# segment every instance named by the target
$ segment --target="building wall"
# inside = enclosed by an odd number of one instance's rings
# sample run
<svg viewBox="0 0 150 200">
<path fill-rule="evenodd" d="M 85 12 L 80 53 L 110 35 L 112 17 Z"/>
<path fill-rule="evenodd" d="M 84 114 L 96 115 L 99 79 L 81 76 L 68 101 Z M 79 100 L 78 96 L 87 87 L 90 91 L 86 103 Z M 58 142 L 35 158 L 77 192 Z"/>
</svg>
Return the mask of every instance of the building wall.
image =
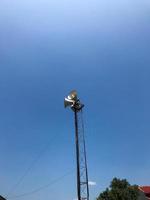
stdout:
<svg viewBox="0 0 150 200">
<path fill-rule="evenodd" d="M 146 198 L 144 193 L 140 191 L 139 193 L 140 193 L 138 200 L 147 200 L 147 198 Z"/>
</svg>

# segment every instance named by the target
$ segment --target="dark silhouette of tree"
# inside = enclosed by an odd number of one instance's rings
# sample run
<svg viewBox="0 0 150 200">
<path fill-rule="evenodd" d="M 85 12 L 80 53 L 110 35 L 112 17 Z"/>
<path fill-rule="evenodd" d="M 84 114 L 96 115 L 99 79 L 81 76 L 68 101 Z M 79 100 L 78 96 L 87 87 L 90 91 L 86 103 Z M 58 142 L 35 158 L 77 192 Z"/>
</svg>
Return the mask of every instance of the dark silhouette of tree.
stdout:
<svg viewBox="0 0 150 200">
<path fill-rule="evenodd" d="M 116 178 L 114 178 L 111 183 L 108 189 L 107 187 L 106 190 L 104 192 L 100 193 L 99 198 L 98 196 L 97 200 L 138 200 L 139 194 L 138 186 L 136 185 L 130 185 L 126 179 L 121 179 L 123 180 Z"/>
</svg>

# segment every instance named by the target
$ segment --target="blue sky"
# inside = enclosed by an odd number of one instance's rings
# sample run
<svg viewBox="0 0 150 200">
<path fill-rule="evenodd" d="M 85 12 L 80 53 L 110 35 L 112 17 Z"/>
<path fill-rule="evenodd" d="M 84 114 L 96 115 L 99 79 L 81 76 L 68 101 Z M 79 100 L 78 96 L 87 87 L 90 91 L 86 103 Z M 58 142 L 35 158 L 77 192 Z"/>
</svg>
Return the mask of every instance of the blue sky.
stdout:
<svg viewBox="0 0 150 200">
<path fill-rule="evenodd" d="M 65 174 L 67 175 L 58 182 L 34 194 L 18 198 L 22 200 L 40 200 L 44 198 L 56 200 L 72 200 L 76 198 L 76 176 L 75 171 L 69 174 L 75 167 L 75 155 L 73 114 L 69 109 L 65 110 L 63 106 L 63 100 L 70 90 L 76 89 L 85 105 L 84 114 L 89 175 L 89 180 L 98 184 L 90 188 L 91 199 L 93 199 L 108 186 L 113 177 L 127 178 L 131 184 L 150 185 L 149 179 L 150 167 L 149 153 L 150 129 L 149 117 L 150 109 L 150 98 L 149 91 L 150 81 L 149 77 L 150 71 L 150 2 L 146 0 L 109 0 L 105 1 L 95 0 L 54 0 L 21 0 L 1 0 L 0 5 L 0 137 L 0 156 L 1 160 L 0 171 L 0 194 L 13 196 L 28 192 L 50 183 Z M 22 176 L 23 180 L 15 187 Z"/>
</svg>

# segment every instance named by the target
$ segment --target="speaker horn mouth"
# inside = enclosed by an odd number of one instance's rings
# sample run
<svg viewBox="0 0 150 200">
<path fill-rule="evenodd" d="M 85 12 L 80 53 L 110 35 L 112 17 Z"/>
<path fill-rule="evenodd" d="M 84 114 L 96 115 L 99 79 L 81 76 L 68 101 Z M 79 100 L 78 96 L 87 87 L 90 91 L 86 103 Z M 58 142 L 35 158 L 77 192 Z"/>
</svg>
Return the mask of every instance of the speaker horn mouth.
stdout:
<svg viewBox="0 0 150 200">
<path fill-rule="evenodd" d="M 72 107 L 75 105 L 75 100 L 70 100 L 72 99 L 65 98 L 64 101 L 64 106 L 65 108 L 69 106 Z"/>
</svg>

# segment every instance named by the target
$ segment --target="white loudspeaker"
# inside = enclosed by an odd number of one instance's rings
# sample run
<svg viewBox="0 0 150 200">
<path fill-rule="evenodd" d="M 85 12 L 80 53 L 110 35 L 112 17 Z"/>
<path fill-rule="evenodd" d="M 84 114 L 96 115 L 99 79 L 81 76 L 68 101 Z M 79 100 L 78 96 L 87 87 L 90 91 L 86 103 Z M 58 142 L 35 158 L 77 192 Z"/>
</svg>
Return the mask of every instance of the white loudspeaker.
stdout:
<svg viewBox="0 0 150 200">
<path fill-rule="evenodd" d="M 73 107 L 75 103 L 77 100 L 77 92 L 74 90 L 70 92 L 68 96 L 64 99 L 64 106 L 65 108 L 69 106 L 72 107 Z"/>
<path fill-rule="evenodd" d="M 72 107 L 75 103 L 75 101 L 73 100 L 71 100 L 67 98 L 65 98 L 64 101 L 64 106 L 65 108 L 69 106 Z"/>
</svg>

